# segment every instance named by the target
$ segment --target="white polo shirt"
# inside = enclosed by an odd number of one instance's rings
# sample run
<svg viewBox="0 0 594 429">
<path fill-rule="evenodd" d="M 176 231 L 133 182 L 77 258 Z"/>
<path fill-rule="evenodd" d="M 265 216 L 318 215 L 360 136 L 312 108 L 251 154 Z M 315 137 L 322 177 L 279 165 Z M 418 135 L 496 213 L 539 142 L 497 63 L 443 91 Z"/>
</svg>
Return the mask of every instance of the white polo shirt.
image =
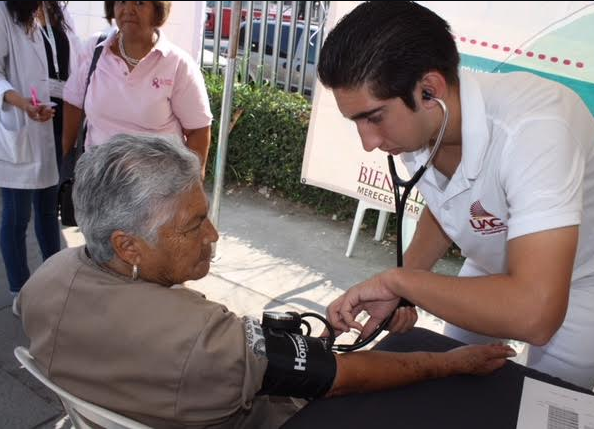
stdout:
<svg viewBox="0 0 594 429">
<path fill-rule="evenodd" d="M 523 235 L 565 226 L 580 225 L 579 242 L 574 268 L 569 308 L 563 327 L 571 326 L 572 340 L 559 347 L 567 350 L 555 351 L 558 359 L 569 361 L 582 360 L 581 365 L 588 366 L 594 381 L 594 346 L 582 351 L 588 356 L 575 356 L 578 352 L 569 349 L 594 338 L 594 119 L 580 97 L 564 86 L 528 73 L 479 74 L 463 71 L 460 75 L 460 92 L 462 115 L 462 160 L 450 181 L 433 167 L 428 170 L 417 185 L 431 211 L 446 233 L 460 248 L 467 260 L 460 275 L 487 275 L 507 272 L 507 241 Z M 429 149 L 401 155 L 411 175 L 428 159 Z M 555 343 L 557 334 L 547 347 Z"/>
<path fill-rule="evenodd" d="M 531 233 L 565 226 L 581 224 L 579 248 L 573 280 L 594 275 L 594 119 L 580 98 L 566 87 L 527 73 L 489 74 L 474 74 L 462 71 L 460 90 L 462 114 L 462 161 L 450 181 L 433 167 L 428 170 L 417 185 L 432 212 L 450 238 L 459 246 L 466 257 L 471 259 L 488 274 L 507 272 L 507 240 Z M 429 149 L 401 156 L 411 175 L 427 160 Z"/>
</svg>

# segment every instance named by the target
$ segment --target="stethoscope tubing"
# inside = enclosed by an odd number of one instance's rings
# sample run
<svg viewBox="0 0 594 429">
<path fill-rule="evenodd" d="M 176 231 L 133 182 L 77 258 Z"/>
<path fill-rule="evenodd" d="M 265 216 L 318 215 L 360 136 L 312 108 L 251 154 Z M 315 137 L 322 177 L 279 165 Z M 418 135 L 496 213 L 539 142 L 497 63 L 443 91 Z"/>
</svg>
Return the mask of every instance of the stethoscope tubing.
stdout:
<svg viewBox="0 0 594 429">
<path fill-rule="evenodd" d="M 430 98 L 437 102 L 440 106 L 443 112 L 443 119 L 434 145 L 425 164 L 420 167 L 409 180 L 404 180 L 398 175 L 393 156 L 390 153 L 387 158 L 390 173 L 392 180 L 395 199 L 395 205 L 397 221 L 396 253 L 397 257 L 397 267 L 403 267 L 403 243 L 402 236 L 403 220 L 407 199 L 410 193 L 425 172 L 431 165 L 432 161 L 440 147 L 445 133 L 449 117 L 448 109 L 444 101 L 435 97 Z M 390 323 L 396 311 L 395 309 L 365 340 L 359 341 L 352 345 L 333 345 L 332 350 L 343 352 L 353 351 L 363 347 L 375 339 Z M 402 297 L 397 307 L 414 306 L 414 304 Z M 403 188 L 402 197 L 400 194 L 400 188 Z"/>
</svg>

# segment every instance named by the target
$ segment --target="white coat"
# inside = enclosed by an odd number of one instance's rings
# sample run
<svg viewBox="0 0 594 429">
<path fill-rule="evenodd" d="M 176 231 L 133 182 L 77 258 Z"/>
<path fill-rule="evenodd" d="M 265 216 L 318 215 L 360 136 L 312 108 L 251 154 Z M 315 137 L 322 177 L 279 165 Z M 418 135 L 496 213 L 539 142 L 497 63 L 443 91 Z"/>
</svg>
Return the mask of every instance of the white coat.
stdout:
<svg viewBox="0 0 594 429">
<path fill-rule="evenodd" d="M 26 34 L 24 28 L 14 22 L 6 7 L 5 2 L 0 2 L 0 9 L 0 187 L 20 189 L 43 189 L 57 184 L 59 177 L 56 161 L 55 145 L 52 120 L 41 123 L 32 121 L 23 110 L 4 102 L 5 91 L 14 90 L 26 98 L 30 97 L 32 85 L 37 88 L 39 100 L 50 101 L 47 57 L 41 32 L 36 26 L 32 34 Z M 66 31 L 70 44 L 70 71 L 76 66 L 80 43 L 72 31 Z M 72 22 L 67 20 L 68 25 L 73 28 Z"/>
</svg>

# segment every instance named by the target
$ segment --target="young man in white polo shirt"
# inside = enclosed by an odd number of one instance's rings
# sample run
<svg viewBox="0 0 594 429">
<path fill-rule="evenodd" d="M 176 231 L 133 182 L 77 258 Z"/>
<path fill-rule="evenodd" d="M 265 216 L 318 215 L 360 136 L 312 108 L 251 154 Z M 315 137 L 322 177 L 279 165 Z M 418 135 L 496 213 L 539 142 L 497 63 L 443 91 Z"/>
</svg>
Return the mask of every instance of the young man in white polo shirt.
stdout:
<svg viewBox="0 0 594 429">
<path fill-rule="evenodd" d="M 531 344 L 527 365 L 588 388 L 594 387 L 594 120 L 580 97 L 564 86 L 527 73 L 491 74 L 458 73 L 459 57 L 448 23 L 429 10 L 410 2 L 366 2 L 355 9 L 331 31 L 322 49 L 318 70 L 321 82 L 333 90 L 341 114 L 355 122 L 366 151 L 378 149 L 401 157 L 411 174 L 426 162 L 444 117 L 437 99 L 442 99 L 450 112 L 443 141 L 429 169 L 416 186 L 428 202 L 405 257 L 405 268 L 390 269 L 352 288 L 328 307 L 328 318 L 339 332 L 358 327 L 365 337 L 396 308 L 401 296 L 449 322 L 445 333 L 466 342 L 479 342 L 488 337 L 519 339 Z M 467 258 L 458 277 L 434 274 L 430 270 L 454 241 Z M 417 318 L 410 309 L 398 311 L 391 322 L 392 331 L 412 327 Z M 364 327 L 353 318 L 364 309 L 372 316 Z"/>
</svg>

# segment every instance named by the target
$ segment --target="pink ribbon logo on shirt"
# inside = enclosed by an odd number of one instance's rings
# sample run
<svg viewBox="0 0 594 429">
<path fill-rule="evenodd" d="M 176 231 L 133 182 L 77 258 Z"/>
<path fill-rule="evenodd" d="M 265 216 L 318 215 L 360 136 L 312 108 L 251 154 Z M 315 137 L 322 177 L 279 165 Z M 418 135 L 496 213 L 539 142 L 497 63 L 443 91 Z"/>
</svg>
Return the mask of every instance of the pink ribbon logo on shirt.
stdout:
<svg viewBox="0 0 594 429">
<path fill-rule="evenodd" d="M 152 86 L 157 89 L 162 87 L 163 86 L 173 86 L 173 79 L 156 77 L 152 79 Z"/>
</svg>

